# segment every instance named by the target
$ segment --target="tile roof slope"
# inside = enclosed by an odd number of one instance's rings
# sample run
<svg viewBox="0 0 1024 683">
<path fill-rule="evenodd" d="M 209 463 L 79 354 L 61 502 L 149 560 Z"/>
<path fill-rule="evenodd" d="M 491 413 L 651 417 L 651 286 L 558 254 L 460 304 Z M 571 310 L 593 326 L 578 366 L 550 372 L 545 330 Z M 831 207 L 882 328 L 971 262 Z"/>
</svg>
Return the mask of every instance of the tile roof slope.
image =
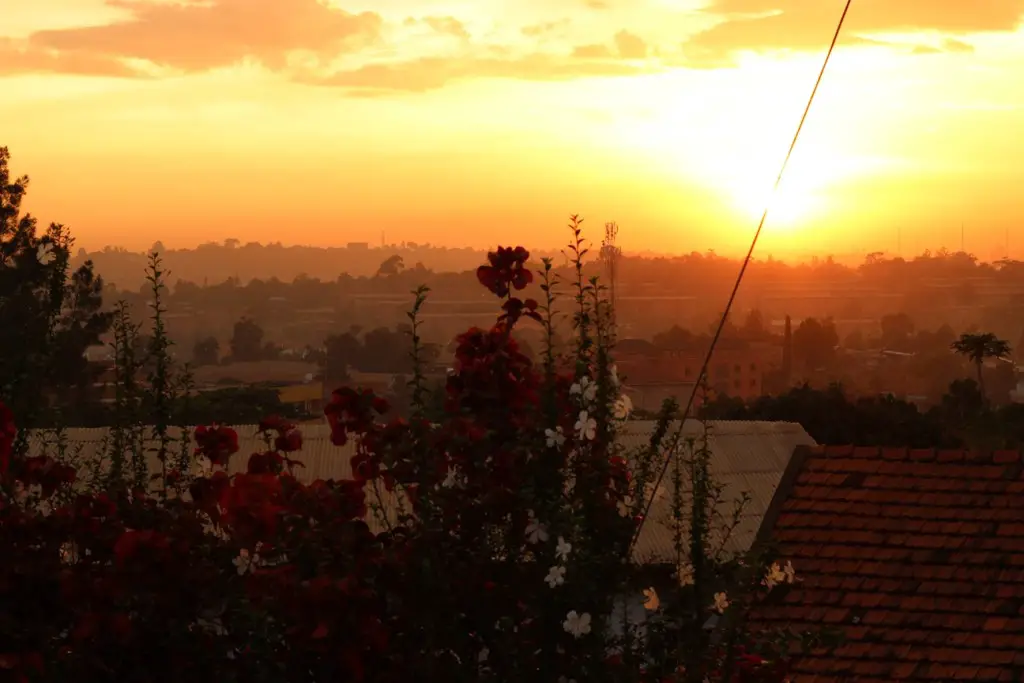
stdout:
<svg viewBox="0 0 1024 683">
<path fill-rule="evenodd" d="M 836 447 L 798 448 L 766 518 L 761 538 L 775 540 L 781 557 L 792 561 L 801 581 L 771 596 L 750 615 L 757 626 L 829 627 L 845 631 L 845 643 L 827 654 L 815 653 L 797 662 L 793 683 L 823 683 L 922 680 L 1020 681 L 1024 668 L 1024 467 L 1018 452 L 1000 451 L 989 454 L 953 451 Z"/>
<path fill-rule="evenodd" d="M 726 486 L 726 506 L 746 492 L 751 499 L 739 526 L 726 542 L 726 548 L 732 551 L 744 551 L 751 545 L 795 446 L 816 444 L 797 423 L 736 421 L 711 421 L 710 426 L 711 469 L 717 480 Z M 322 423 L 301 425 L 303 448 L 291 456 L 306 465 L 295 470 L 296 477 L 305 484 L 317 479 L 351 479 L 350 459 L 355 453 L 354 441 L 338 448 L 331 443 L 329 425 Z M 665 496 L 653 506 L 650 523 L 645 524 L 635 549 L 635 556 L 641 561 L 664 561 L 670 558 L 673 546 L 672 534 L 662 522 L 669 518 L 669 497 Z M 65 438 L 73 453 L 78 451 L 83 458 L 92 460 L 102 453 L 104 440 L 108 433 L 106 428 L 65 430 Z M 234 425 L 239 439 L 239 453 L 229 461 L 229 473 L 245 471 L 248 455 L 266 448 L 254 425 Z M 630 421 L 619 437 L 629 452 L 647 445 L 656 423 L 652 421 Z M 55 454 L 51 435 L 37 431 L 30 440 L 32 452 Z M 683 433 L 685 437 L 698 437 L 703 430 L 698 420 L 688 420 Z M 150 455 L 150 471 L 158 471 L 158 460 Z M 180 440 L 180 430 L 171 428 L 171 436 Z M 180 443 L 172 445 L 172 453 L 177 454 Z M 385 501 L 385 507 L 393 507 L 394 501 Z"/>
</svg>

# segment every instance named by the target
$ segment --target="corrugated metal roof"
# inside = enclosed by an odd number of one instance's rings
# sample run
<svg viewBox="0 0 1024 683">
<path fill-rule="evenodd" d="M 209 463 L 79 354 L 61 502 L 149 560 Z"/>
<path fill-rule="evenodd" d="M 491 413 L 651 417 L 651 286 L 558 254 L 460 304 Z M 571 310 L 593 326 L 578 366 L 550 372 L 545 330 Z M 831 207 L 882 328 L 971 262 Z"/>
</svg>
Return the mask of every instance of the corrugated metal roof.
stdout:
<svg viewBox="0 0 1024 683">
<path fill-rule="evenodd" d="M 739 524 L 723 543 L 718 533 L 712 533 L 712 542 L 723 545 L 728 553 L 742 552 L 750 548 L 785 469 L 797 445 L 817 445 L 798 423 L 741 421 L 709 421 L 708 426 L 708 446 L 711 453 L 710 468 L 715 482 L 723 486 L 721 513 L 730 515 L 734 504 L 746 493 L 750 498 Z M 643 528 L 635 549 L 635 557 L 642 561 L 672 561 L 673 546 L 672 533 L 667 524 L 670 518 L 670 483 L 666 475 L 665 494 L 652 507 L 650 518 Z M 633 422 L 621 438 L 629 450 L 641 447 L 649 441 L 655 422 Z M 683 429 L 683 438 L 699 440 L 703 432 L 703 424 L 697 420 L 688 420 Z M 681 450 L 686 455 L 685 445 Z"/>
<path fill-rule="evenodd" d="M 744 512 L 742 522 L 726 542 L 725 547 L 730 552 L 743 551 L 750 547 L 796 445 L 817 445 L 801 426 L 795 423 L 739 421 L 713 421 L 709 423 L 709 447 L 711 451 L 711 469 L 718 483 L 724 485 L 723 511 L 731 511 L 733 502 L 747 492 L 751 499 Z M 320 479 L 351 479 L 351 458 L 356 453 L 353 441 L 342 447 L 331 444 L 329 424 L 302 424 L 303 448 L 290 456 L 305 465 L 295 470 L 296 477 L 305 484 Z M 668 519 L 670 499 L 667 494 L 653 505 L 651 517 L 643 529 L 635 552 L 637 559 L 644 561 L 668 561 L 673 550 L 672 533 L 663 523 Z M 104 451 L 109 430 L 105 428 L 65 430 L 64 435 L 71 453 L 95 462 Z M 232 427 L 239 436 L 239 455 L 230 460 L 229 473 L 245 471 L 249 454 L 266 450 L 267 446 L 257 432 L 257 425 L 237 425 Z M 627 451 L 632 452 L 648 444 L 655 425 L 653 421 L 629 422 L 620 438 Z M 57 455 L 52 432 L 35 432 L 30 435 L 30 453 Z M 698 420 L 688 420 L 683 431 L 683 438 L 699 439 L 704 429 Z M 171 427 L 170 434 L 177 442 L 171 445 L 172 454 L 180 453 L 181 429 Z M 151 471 L 158 471 L 158 461 L 151 451 L 147 457 Z M 383 502 L 386 509 L 393 511 L 397 502 L 391 497 Z M 156 443 L 150 439 L 143 448 L 155 449 Z M 667 493 L 671 489 L 667 480 L 663 486 Z"/>
</svg>

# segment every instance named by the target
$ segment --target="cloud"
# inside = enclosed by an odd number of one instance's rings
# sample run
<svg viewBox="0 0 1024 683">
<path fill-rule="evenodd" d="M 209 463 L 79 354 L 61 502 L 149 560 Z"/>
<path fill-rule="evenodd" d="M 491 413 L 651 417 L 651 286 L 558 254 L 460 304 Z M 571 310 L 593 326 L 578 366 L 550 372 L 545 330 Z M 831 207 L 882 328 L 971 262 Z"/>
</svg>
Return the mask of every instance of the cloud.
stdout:
<svg viewBox="0 0 1024 683">
<path fill-rule="evenodd" d="M 626 76 L 642 73 L 641 68 L 620 62 L 593 58 L 568 59 L 562 56 L 536 53 L 517 57 L 474 57 L 450 58 L 428 57 L 400 62 L 374 64 L 335 73 L 326 77 L 307 76 L 301 79 L 305 84 L 346 88 L 352 94 L 367 96 L 380 95 L 390 92 L 422 92 L 439 89 L 452 82 L 478 78 L 493 78 L 542 81 L 559 81 L 592 76 Z"/>
<path fill-rule="evenodd" d="M 451 16 L 437 17 L 432 17 L 424 18 L 424 22 L 432 29 L 438 33 L 449 35 L 465 39 L 470 37 L 468 32 L 463 23 Z"/>
<path fill-rule="evenodd" d="M 642 59 L 648 56 L 648 47 L 645 41 L 641 38 L 624 30 L 617 33 L 614 38 L 619 55 L 625 59 Z"/>
<path fill-rule="evenodd" d="M 602 44 L 588 44 L 575 46 L 572 53 L 573 57 L 585 59 L 607 59 L 613 56 L 609 47 Z"/>
<path fill-rule="evenodd" d="M 717 16 L 721 22 L 691 38 L 685 45 L 691 57 L 717 59 L 739 50 L 820 49 L 826 45 L 841 9 L 841 3 L 826 3 L 821 0 L 714 0 L 702 11 Z M 1020 25 L 1024 9 L 1024 0 L 857 0 L 852 5 L 845 28 L 844 43 L 859 37 L 888 33 L 939 32 L 959 34 L 979 32 L 1012 32 Z"/>
<path fill-rule="evenodd" d="M 124 78 L 141 77 L 143 74 L 127 66 L 118 59 L 101 55 L 64 53 L 17 44 L 12 40 L 0 38 L 0 76 L 36 73 L 59 73 L 83 76 L 99 76 Z"/>
<path fill-rule="evenodd" d="M 454 16 L 432 15 L 419 18 L 394 18 L 393 24 L 374 12 L 352 13 L 318 0 L 106 0 L 107 5 L 125 11 L 125 19 L 101 25 L 37 31 L 18 44 L 0 37 L 0 74 L 46 72 L 132 77 L 157 77 L 164 74 L 197 74 L 242 63 L 254 63 L 300 83 L 336 87 L 348 93 L 368 96 L 438 89 L 452 82 L 478 78 L 555 81 L 598 76 L 620 76 L 650 72 L 657 64 L 627 64 L 623 60 L 645 59 L 651 49 L 641 37 L 622 30 L 606 45 L 565 46 L 558 34 L 570 23 L 567 19 L 524 26 L 518 42 L 475 44 L 464 23 Z M 460 41 L 438 52 L 436 35 L 456 37 Z M 540 49 L 557 38 L 558 46 Z M 401 27 L 414 27 L 413 36 Z"/>
<path fill-rule="evenodd" d="M 942 50 L 946 52 L 959 53 L 973 53 L 975 50 L 974 46 L 966 42 L 954 39 L 946 39 L 942 45 Z"/>
<path fill-rule="evenodd" d="M 568 19 L 561 19 L 563 20 L 545 22 L 523 26 L 520 30 L 524 36 L 536 38 L 559 30 L 567 27 L 570 23 Z"/>
<path fill-rule="evenodd" d="M 209 0 L 203 3 L 188 0 L 183 4 L 169 4 L 143 0 L 107 0 L 107 4 L 130 12 L 130 19 L 105 25 L 40 31 L 29 36 L 30 47 L 42 50 L 55 50 L 68 60 L 114 60 L 125 58 L 145 60 L 160 66 L 195 72 L 226 66 L 248 59 L 254 59 L 271 68 L 284 67 L 288 53 L 298 50 L 329 56 L 378 40 L 383 23 L 381 17 L 373 12 L 354 14 L 332 8 L 316 0 Z"/>
</svg>

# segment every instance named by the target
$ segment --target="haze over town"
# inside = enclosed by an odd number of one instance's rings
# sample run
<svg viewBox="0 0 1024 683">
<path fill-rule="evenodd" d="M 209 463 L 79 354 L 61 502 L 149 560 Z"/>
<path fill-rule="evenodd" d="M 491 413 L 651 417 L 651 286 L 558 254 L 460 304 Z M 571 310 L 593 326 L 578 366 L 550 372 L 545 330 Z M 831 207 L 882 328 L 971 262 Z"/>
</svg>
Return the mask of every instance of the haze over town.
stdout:
<svg viewBox="0 0 1024 683">
<path fill-rule="evenodd" d="M 595 222 L 618 221 L 624 251 L 743 253 L 816 74 L 840 4 L 816 0 L 468 1 L 227 0 L 121 3 L 98 0 L 37 0 L 7 3 L 0 39 L 0 130 L 16 154 L 14 170 L 29 172 L 36 184 L 25 207 L 41 218 L 73 225 L 78 245 L 94 251 L 110 244 L 142 252 L 158 239 L 171 249 L 227 239 L 325 246 L 411 242 L 484 249 L 499 241 L 517 241 L 536 249 L 559 249 L 564 216 L 575 211 Z M 1024 212 L 1016 190 L 1022 183 L 1022 91 L 1013 85 L 1024 64 L 1018 21 L 1021 0 L 990 2 L 861 0 L 854 6 L 764 234 L 760 254 L 801 258 L 832 253 L 845 261 L 875 251 L 906 255 L 962 245 L 985 260 L 1024 248 Z"/>
</svg>

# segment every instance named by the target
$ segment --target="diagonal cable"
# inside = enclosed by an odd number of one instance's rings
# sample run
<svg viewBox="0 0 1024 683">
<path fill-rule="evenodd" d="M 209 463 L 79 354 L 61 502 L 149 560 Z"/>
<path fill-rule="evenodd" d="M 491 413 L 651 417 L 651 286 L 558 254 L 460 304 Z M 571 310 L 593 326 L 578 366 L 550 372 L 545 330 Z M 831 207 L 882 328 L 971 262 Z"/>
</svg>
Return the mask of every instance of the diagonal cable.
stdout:
<svg viewBox="0 0 1024 683">
<path fill-rule="evenodd" d="M 698 388 L 704 383 L 712 355 L 721 335 L 746 271 L 750 263 L 769 211 L 772 199 L 777 192 L 814 100 L 835 47 L 853 0 L 846 0 L 845 6 L 839 20 L 819 73 L 778 174 L 747 253 L 743 261 L 726 306 L 705 357 L 698 377 L 681 417 L 677 434 L 682 432 L 693 405 Z M 673 454 L 668 452 L 645 506 L 630 543 L 627 558 L 631 554 L 649 515 L 657 492 L 669 467 Z"/>
</svg>

